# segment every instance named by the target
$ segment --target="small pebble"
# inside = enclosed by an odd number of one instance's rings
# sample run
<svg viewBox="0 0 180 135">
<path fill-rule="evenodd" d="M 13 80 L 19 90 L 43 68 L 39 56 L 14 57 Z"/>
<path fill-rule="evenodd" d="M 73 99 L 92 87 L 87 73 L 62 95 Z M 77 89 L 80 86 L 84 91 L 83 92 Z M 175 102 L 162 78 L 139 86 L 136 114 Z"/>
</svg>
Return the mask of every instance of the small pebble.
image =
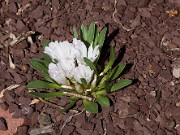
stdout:
<svg viewBox="0 0 180 135">
<path fill-rule="evenodd" d="M 29 67 L 28 65 L 21 65 L 20 69 L 24 72 L 26 73 L 28 71 Z"/>
<path fill-rule="evenodd" d="M 150 94 L 151 96 L 155 97 L 156 95 L 156 91 L 151 91 Z"/>
<path fill-rule="evenodd" d="M 175 106 L 180 107 L 180 101 L 175 104 L 177 105 Z"/>
</svg>

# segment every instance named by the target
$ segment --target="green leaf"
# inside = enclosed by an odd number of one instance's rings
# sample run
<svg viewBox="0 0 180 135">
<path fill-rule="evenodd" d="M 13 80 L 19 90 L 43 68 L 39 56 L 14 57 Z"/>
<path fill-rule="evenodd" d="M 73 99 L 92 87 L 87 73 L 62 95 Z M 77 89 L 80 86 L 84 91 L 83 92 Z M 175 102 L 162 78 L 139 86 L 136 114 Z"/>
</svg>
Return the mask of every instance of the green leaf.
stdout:
<svg viewBox="0 0 180 135">
<path fill-rule="evenodd" d="M 38 71 L 42 72 L 47 73 L 48 71 L 47 67 L 43 64 L 42 64 L 40 59 L 33 59 L 30 61 L 30 65 L 35 69 Z"/>
<path fill-rule="evenodd" d="M 110 49 L 110 56 L 109 61 L 105 68 L 103 72 L 104 74 L 108 72 L 112 67 L 113 64 L 115 60 L 115 51 L 113 46 L 111 46 Z"/>
<path fill-rule="evenodd" d="M 97 100 L 98 103 L 102 106 L 109 107 L 110 105 L 110 101 L 108 97 L 104 96 L 97 96 L 96 100 Z"/>
<path fill-rule="evenodd" d="M 68 101 L 70 102 L 63 108 L 65 109 L 61 109 L 60 112 L 62 113 L 72 108 L 78 100 L 78 98 L 72 98 Z"/>
<path fill-rule="evenodd" d="M 126 65 L 127 64 L 120 64 L 114 68 L 109 75 L 109 80 L 111 81 L 115 79 L 121 74 L 124 69 Z"/>
<path fill-rule="evenodd" d="M 73 32 L 74 38 L 78 39 L 78 33 L 75 26 L 73 26 Z"/>
<path fill-rule="evenodd" d="M 131 84 L 132 82 L 132 80 L 126 79 L 122 80 L 121 80 L 117 83 L 111 87 L 111 92 L 113 92 L 121 89 L 122 88 L 127 86 Z"/>
<path fill-rule="evenodd" d="M 48 67 L 49 65 L 52 61 L 51 57 L 48 55 L 44 53 L 42 57 L 43 61 L 42 61 L 45 66 Z"/>
<path fill-rule="evenodd" d="M 99 34 L 98 29 L 95 25 L 95 30 L 94 39 L 93 48 L 95 48 L 98 44 L 98 40 Z"/>
<path fill-rule="evenodd" d="M 105 89 L 107 92 L 108 94 L 111 90 L 111 84 L 110 83 L 106 81 L 104 84 L 105 88 Z"/>
<path fill-rule="evenodd" d="M 55 83 L 56 81 L 53 80 L 49 75 L 50 74 L 45 73 L 44 75 L 44 79 L 49 82 Z"/>
<path fill-rule="evenodd" d="M 49 46 L 50 41 L 48 40 L 44 40 L 43 42 L 42 40 L 42 45 L 44 48 L 48 46 Z"/>
<path fill-rule="evenodd" d="M 86 87 L 87 85 L 87 83 L 85 79 L 83 78 L 79 79 L 81 80 L 83 86 Z"/>
<path fill-rule="evenodd" d="M 97 88 L 98 90 L 106 88 L 105 87 L 105 83 L 108 77 L 108 75 L 106 75 L 102 78 L 101 78 L 100 82 L 98 84 Z"/>
<path fill-rule="evenodd" d="M 97 74 L 97 70 L 95 66 L 91 61 L 92 60 L 87 59 L 89 58 L 84 57 L 84 61 L 91 69 L 95 71 L 96 75 Z"/>
<path fill-rule="evenodd" d="M 93 43 L 95 31 L 95 23 L 94 22 L 90 24 L 88 32 L 88 36 L 87 41 L 89 44 L 89 46 L 92 42 Z"/>
<path fill-rule="evenodd" d="M 37 97 L 43 98 L 44 99 L 48 99 L 53 98 L 60 97 L 64 96 L 63 92 L 51 92 L 47 93 L 37 92 L 30 92 L 30 95 Z"/>
<path fill-rule="evenodd" d="M 81 27 L 81 37 L 83 41 L 87 41 L 88 36 L 88 32 L 87 28 L 85 24 L 82 24 Z"/>
<path fill-rule="evenodd" d="M 98 113 L 98 104 L 94 102 L 89 101 L 84 99 L 83 102 L 83 106 L 85 107 L 86 111 L 93 113 Z"/>
<path fill-rule="evenodd" d="M 101 89 L 101 90 L 96 91 L 91 94 L 96 98 L 97 95 L 107 95 L 107 91 L 105 89 Z"/>
<path fill-rule="evenodd" d="M 107 29 L 106 27 L 104 28 L 103 29 L 100 33 L 98 39 L 98 44 L 101 49 L 103 45 L 105 40 Z"/>
<path fill-rule="evenodd" d="M 27 87 L 32 89 L 35 88 L 59 88 L 62 86 L 59 84 L 53 83 L 41 80 L 33 80 L 35 81 L 30 81 L 32 82 L 28 83 Z"/>
</svg>

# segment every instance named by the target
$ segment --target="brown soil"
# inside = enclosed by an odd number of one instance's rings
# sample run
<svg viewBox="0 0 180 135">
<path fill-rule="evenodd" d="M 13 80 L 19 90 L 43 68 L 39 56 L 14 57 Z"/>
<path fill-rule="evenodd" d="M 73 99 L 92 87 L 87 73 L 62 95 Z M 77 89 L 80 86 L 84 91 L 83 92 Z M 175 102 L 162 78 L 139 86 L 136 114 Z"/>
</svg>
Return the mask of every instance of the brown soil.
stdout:
<svg viewBox="0 0 180 135">
<path fill-rule="evenodd" d="M 0 107 L 4 110 L 9 110 L 12 114 L 12 120 L 20 118 L 24 118 L 24 125 L 18 126 L 16 135 L 25 135 L 44 126 L 53 125 L 47 134 L 54 135 L 62 133 L 62 135 L 126 135 L 175 135 L 180 134 L 180 81 L 179 72 L 180 64 L 179 60 L 180 56 L 180 1 L 178 0 L 88 0 L 60 0 L 9 0 L 1 1 L 0 6 L 0 91 L 8 87 L 13 84 L 21 84 L 18 88 L 5 91 L 4 96 L 0 98 Z M 38 57 L 42 54 L 41 39 L 60 40 L 72 40 L 72 26 L 75 25 L 79 28 L 82 23 L 89 25 L 93 20 L 101 28 L 108 25 L 109 40 L 113 37 L 112 43 L 116 45 L 116 53 L 118 54 L 120 49 L 124 52 L 124 56 L 121 62 L 130 64 L 130 70 L 122 77 L 139 80 L 132 85 L 122 90 L 109 95 L 113 103 L 111 107 L 107 108 L 102 108 L 102 111 L 96 115 L 92 115 L 88 116 L 85 112 L 75 115 L 71 113 L 63 114 L 59 114 L 59 109 L 51 106 L 43 102 L 32 104 L 33 98 L 28 95 L 28 91 L 25 85 L 30 81 L 41 77 L 41 75 L 29 67 L 29 60 L 34 57 Z M 0 134 L 8 129 L 5 116 L 0 111 Z M 65 99 L 51 101 L 59 105 L 64 106 L 67 100 Z M 9 61 L 10 56 L 14 64 L 10 66 Z M 76 107 L 79 108 L 80 104 L 79 102 Z M 174 73 L 175 68 L 179 71 Z"/>
</svg>

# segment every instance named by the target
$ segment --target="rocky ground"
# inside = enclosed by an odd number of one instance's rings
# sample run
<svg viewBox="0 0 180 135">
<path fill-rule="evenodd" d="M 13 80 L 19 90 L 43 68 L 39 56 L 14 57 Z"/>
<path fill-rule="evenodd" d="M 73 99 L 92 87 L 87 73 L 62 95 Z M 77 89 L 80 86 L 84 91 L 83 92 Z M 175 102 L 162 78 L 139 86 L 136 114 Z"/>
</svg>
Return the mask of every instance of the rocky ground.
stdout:
<svg viewBox="0 0 180 135">
<path fill-rule="evenodd" d="M 45 132 L 46 135 L 56 135 L 60 134 L 65 135 L 128 135 L 176 135 L 180 134 L 180 80 L 180 14 L 180 0 L 82 0 L 1 0 L 0 5 L 0 102 L 0 135 L 27 135 L 25 134 L 36 135 Z M 89 24 L 94 21 L 101 28 L 107 25 L 108 31 L 107 41 L 112 40 L 111 43 L 116 45 L 116 54 L 123 53 L 124 57 L 117 57 L 118 61 L 122 58 L 122 63 L 129 63 L 129 70 L 122 77 L 137 80 L 134 84 L 124 89 L 109 95 L 113 103 L 111 107 L 107 108 L 102 108 L 101 112 L 96 115 L 87 115 L 84 111 L 76 114 L 70 112 L 66 114 L 60 114 L 58 106 L 65 106 L 67 99 L 56 99 L 51 101 L 53 105 L 45 102 L 37 100 L 28 95 L 27 83 L 42 76 L 29 66 L 29 59 L 41 56 L 43 49 L 40 42 L 44 39 L 55 40 L 72 40 L 72 28 L 74 24 L 79 28 L 82 23 Z M 82 109 L 79 102 L 75 108 Z"/>
</svg>

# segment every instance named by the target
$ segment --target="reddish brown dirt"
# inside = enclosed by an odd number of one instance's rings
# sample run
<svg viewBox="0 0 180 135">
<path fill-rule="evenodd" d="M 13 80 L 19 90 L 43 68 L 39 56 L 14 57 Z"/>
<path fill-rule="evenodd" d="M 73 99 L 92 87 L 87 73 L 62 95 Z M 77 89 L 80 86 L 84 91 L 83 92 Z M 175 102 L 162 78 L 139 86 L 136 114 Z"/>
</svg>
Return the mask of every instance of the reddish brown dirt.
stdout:
<svg viewBox="0 0 180 135">
<path fill-rule="evenodd" d="M 117 0 L 117 6 L 114 0 L 83 0 L 60 0 L 62 1 L 54 0 L 17 0 L 1 1 L 0 6 L 0 91 L 12 84 L 20 84 L 21 86 L 13 90 L 4 92 L 4 97 L 0 98 L 0 107 L 5 110 L 9 109 L 9 113 L 13 113 L 13 119 L 18 118 L 23 118 L 25 123 L 18 127 L 16 135 L 22 135 L 29 134 L 32 130 L 52 123 L 54 126 L 53 130 L 50 134 L 55 135 L 62 132 L 63 135 L 106 135 L 175 135 L 180 134 L 180 94 L 180 85 L 179 78 L 175 78 L 172 73 L 174 66 L 179 67 L 180 50 L 180 4 L 179 0 Z M 28 65 L 31 58 L 40 56 L 42 52 L 39 37 L 52 40 L 72 40 L 72 26 L 75 25 L 79 28 L 82 23 L 89 24 L 93 21 L 101 28 L 107 25 L 109 34 L 116 30 L 119 30 L 112 42 L 116 47 L 116 53 L 118 54 L 120 49 L 124 51 L 124 56 L 122 62 L 132 65 L 129 71 L 122 77 L 139 80 L 132 85 L 122 90 L 109 95 L 113 103 L 111 107 L 107 108 L 102 108 L 101 112 L 95 116 L 87 116 L 84 112 L 70 119 L 71 113 L 65 114 L 60 114 L 58 109 L 41 102 L 36 104 L 28 105 L 34 99 L 28 95 L 28 91 L 25 86 L 30 81 L 41 77 L 41 75 L 35 71 Z M 35 34 L 32 34 L 33 43 L 29 42 L 26 34 L 30 31 L 35 31 Z M 0 130 L 6 130 L 7 122 L 0 119 Z M 25 39 L 14 44 L 12 34 L 16 37 L 24 37 Z M 16 67 L 13 70 L 9 65 L 9 53 Z M 60 100 L 53 100 L 57 104 L 63 106 L 66 102 L 65 98 Z M 171 13 L 171 10 L 177 10 L 178 13 Z M 64 122 L 67 122 L 63 129 Z M 125 28 L 131 29 L 129 32 Z M 3 117 L 0 111 L 0 117 Z M 117 13 L 114 12 L 116 7 Z M 24 8 L 22 12 L 19 11 Z M 124 29 L 121 24 L 125 27 Z"/>
</svg>

